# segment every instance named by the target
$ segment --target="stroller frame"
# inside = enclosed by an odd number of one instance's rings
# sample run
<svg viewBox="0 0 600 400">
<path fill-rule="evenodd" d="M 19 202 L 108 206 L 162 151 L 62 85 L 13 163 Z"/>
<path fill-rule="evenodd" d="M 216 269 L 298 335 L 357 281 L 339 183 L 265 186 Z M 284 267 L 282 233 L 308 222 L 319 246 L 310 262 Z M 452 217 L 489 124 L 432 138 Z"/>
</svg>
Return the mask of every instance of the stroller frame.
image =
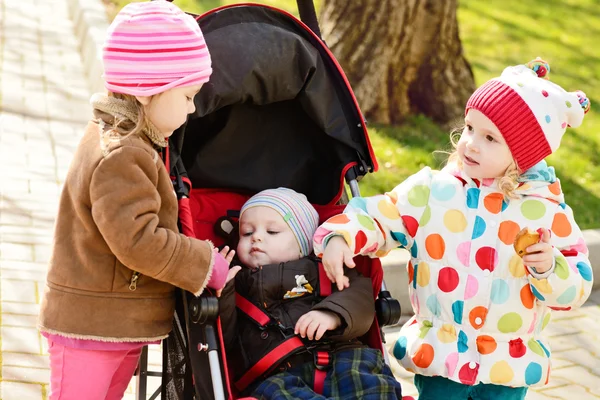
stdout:
<svg viewBox="0 0 600 400">
<path fill-rule="evenodd" d="M 198 344 L 199 349 L 207 352 L 210 364 L 213 392 L 216 399 L 227 398 L 224 392 L 218 350 L 218 340 L 213 328 L 209 328 L 212 332 L 207 332 L 206 341 Z M 297 0 L 301 21 L 295 21 L 300 25 L 304 27 L 317 43 L 321 43 L 324 49 L 329 55 L 332 61 L 339 70 L 346 85 L 350 88 L 349 84 L 339 65 L 322 41 L 313 0 Z M 383 281 L 380 292 L 376 302 L 377 320 L 380 327 L 397 323 L 400 317 L 400 306 L 398 301 L 392 298 Z M 357 180 L 370 171 L 375 171 L 378 167 L 371 151 L 372 166 L 357 151 L 358 161 L 344 171 L 345 179 L 353 197 L 361 196 Z M 136 373 L 138 377 L 137 386 L 137 400 L 147 399 L 147 389 L 148 377 L 164 376 L 162 372 L 148 370 L 148 348 L 144 346 Z M 189 331 L 189 320 L 188 312 L 195 314 L 194 318 L 207 320 L 216 318 L 218 313 L 218 303 L 215 307 L 216 298 L 206 297 L 201 298 L 203 303 L 201 307 L 194 309 L 197 305 L 188 306 L 185 294 L 183 295 L 186 318 L 186 325 Z M 174 185 L 179 198 L 186 196 L 183 182 L 187 181 L 186 176 L 179 174 L 176 161 L 170 160 L 167 152 L 165 159 L 165 163 L 174 174 Z M 209 14 L 230 8 L 246 6 L 258 6 L 277 11 L 295 20 L 293 16 L 285 12 L 272 7 L 249 3 L 226 6 L 212 10 L 196 18 L 199 20 Z M 370 150 L 365 123 L 361 114 L 358 128 L 363 131 Z M 341 191 L 341 200 L 342 204 L 346 202 L 348 197 L 345 189 L 342 184 Z M 150 395 L 150 400 L 156 399 L 161 392 L 162 385 Z M 181 329 L 173 329 L 182 343 L 186 343 L 186 338 L 181 336 Z M 350 89 L 351 100 L 358 110 L 358 105 Z M 382 351 L 388 365 L 389 363 L 388 352 Z M 163 350 L 163 367 L 165 364 L 167 355 Z M 175 323 L 180 323 L 176 316 Z M 182 221 L 182 228 L 186 224 Z M 380 330 L 380 334 L 383 339 L 383 334 Z"/>
</svg>

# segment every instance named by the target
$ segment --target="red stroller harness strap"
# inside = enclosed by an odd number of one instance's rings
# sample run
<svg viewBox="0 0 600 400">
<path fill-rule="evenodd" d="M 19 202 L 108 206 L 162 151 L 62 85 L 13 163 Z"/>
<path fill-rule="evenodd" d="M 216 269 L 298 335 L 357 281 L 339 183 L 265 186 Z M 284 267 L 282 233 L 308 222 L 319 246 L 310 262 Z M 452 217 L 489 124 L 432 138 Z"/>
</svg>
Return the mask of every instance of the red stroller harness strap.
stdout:
<svg viewBox="0 0 600 400">
<path fill-rule="evenodd" d="M 242 391 L 258 378 L 267 372 L 274 365 L 280 360 L 286 357 L 298 349 L 304 347 L 304 343 L 296 336 L 292 336 L 283 342 L 264 356 L 241 377 L 235 384 L 236 388 L 240 391 Z"/>
<path fill-rule="evenodd" d="M 237 293 L 236 294 L 236 307 L 238 308 L 261 326 L 266 326 L 271 320 L 270 316 L 258 307 L 244 297 Z"/>
<path fill-rule="evenodd" d="M 325 297 L 331 295 L 332 291 L 332 283 L 328 278 L 325 271 L 324 267 L 321 261 L 319 261 L 318 263 L 319 283 L 320 296 Z"/>
<path fill-rule="evenodd" d="M 315 393 L 322 395 L 324 390 L 324 386 L 325 380 L 327 374 L 326 370 L 329 366 L 331 361 L 331 357 L 329 352 L 321 351 L 317 351 L 314 355 L 315 366 L 314 377 L 314 387 L 313 389 Z"/>
<path fill-rule="evenodd" d="M 296 336 L 292 336 L 284 341 L 264 356 L 245 373 L 235 384 L 236 388 L 240 391 L 242 391 L 258 378 L 268 372 L 270 368 L 284 358 L 293 353 L 300 348 L 304 348 L 305 346 L 301 339 Z M 268 314 L 257 306 L 236 292 L 236 305 L 239 310 L 243 312 L 262 327 L 268 325 L 272 320 Z"/>
<path fill-rule="evenodd" d="M 235 384 L 238 391 L 243 391 L 253 382 L 262 376 L 281 360 L 296 352 L 298 349 L 305 348 L 305 345 L 298 336 L 291 336 L 285 340 L 265 355 L 246 372 Z M 236 293 L 236 307 L 245 314 L 262 327 L 272 324 L 278 324 L 278 322 L 273 320 L 269 314 L 259 307 L 238 293 Z M 330 354 L 325 351 L 318 351 L 314 353 L 314 360 L 316 368 L 314 375 L 314 391 L 319 394 L 323 393 L 325 379 L 327 374 L 326 369 L 330 364 L 331 360 Z M 319 261 L 318 265 L 319 279 L 319 294 L 324 297 L 329 296 L 332 292 L 332 284 L 327 277 L 323 264 Z"/>
</svg>

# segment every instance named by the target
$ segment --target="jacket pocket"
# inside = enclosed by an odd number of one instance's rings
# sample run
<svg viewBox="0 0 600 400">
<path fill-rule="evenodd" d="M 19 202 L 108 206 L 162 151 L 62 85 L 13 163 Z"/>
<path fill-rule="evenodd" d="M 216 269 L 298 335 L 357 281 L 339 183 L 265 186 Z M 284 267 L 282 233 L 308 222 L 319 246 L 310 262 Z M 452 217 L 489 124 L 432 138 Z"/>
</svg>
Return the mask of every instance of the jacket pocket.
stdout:
<svg viewBox="0 0 600 400">
<path fill-rule="evenodd" d="M 160 281 L 129 268 L 124 265 L 117 260 L 115 267 L 115 271 L 113 288 L 113 292 L 120 293 L 137 297 L 141 295 L 162 295 L 173 292 L 174 288 L 172 285 L 166 282 Z"/>
</svg>

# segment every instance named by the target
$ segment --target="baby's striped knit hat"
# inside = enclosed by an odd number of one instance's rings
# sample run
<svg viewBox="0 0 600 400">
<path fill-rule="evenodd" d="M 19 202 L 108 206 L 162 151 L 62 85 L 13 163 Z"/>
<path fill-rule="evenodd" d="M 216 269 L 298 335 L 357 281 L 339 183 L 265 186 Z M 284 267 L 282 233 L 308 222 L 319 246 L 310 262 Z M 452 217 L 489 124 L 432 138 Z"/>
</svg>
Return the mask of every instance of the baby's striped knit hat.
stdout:
<svg viewBox="0 0 600 400">
<path fill-rule="evenodd" d="M 318 226 L 319 216 L 317 212 L 307 199 L 305 195 L 288 188 L 281 187 L 276 189 L 269 189 L 259 192 L 248 200 L 243 206 L 240 212 L 240 218 L 247 209 L 260 206 L 264 207 L 268 207 L 278 212 L 291 229 L 297 240 L 303 256 L 308 256 L 312 251 L 312 238 Z"/>
<path fill-rule="evenodd" d="M 117 15 L 108 30 L 103 50 L 103 55 L 105 87 L 112 92 L 140 96 L 151 96 L 172 88 L 199 85 L 208 81 L 212 72 L 210 55 L 200 28 L 193 17 L 186 14 L 176 6 L 165 0 L 129 3 Z"/>
</svg>

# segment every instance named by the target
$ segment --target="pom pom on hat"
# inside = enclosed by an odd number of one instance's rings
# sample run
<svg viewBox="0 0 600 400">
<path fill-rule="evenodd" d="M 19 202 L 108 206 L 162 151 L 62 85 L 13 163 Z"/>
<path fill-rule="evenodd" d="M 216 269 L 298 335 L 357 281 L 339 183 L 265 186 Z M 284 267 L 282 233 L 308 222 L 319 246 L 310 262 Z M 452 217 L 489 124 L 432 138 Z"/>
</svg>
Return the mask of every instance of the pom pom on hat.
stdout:
<svg viewBox="0 0 600 400">
<path fill-rule="evenodd" d="M 537 59 L 531 61 L 527 63 L 527 67 L 531 69 L 536 73 L 539 78 L 542 78 L 547 80 L 549 79 L 548 75 L 550 71 L 550 67 L 548 63 L 543 60 L 539 57 L 535 58 Z"/>
<path fill-rule="evenodd" d="M 251 197 L 243 206 L 240 212 L 240 219 L 246 210 L 252 207 L 267 207 L 272 209 L 279 213 L 291 229 L 297 240 L 302 256 L 308 256 L 312 251 L 312 238 L 318 226 L 319 216 L 317 212 L 307 199 L 305 195 L 288 188 L 281 187 L 276 189 L 270 189 L 264 190 Z"/>
<path fill-rule="evenodd" d="M 584 114 L 588 113 L 591 107 L 591 104 L 589 100 L 584 92 L 579 90 L 575 92 L 575 93 L 579 100 L 579 103 L 583 110 L 584 110 Z"/>
<path fill-rule="evenodd" d="M 499 77 L 491 79 L 476 90 L 468 100 L 465 112 L 471 109 L 480 111 L 493 122 L 502 134 L 521 173 L 525 171 L 558 149 L 567 126 L 576 127 L 581 125 L 585 113 L 589 112 L 590 102 L 582 91 L 569 92 L 547 79 L 551 67 L 543 60 L 538 58 L 524 65 L 507 67 Z"/>
<path fill-rule="evenodd" d="M 158 0 L 157 1 L 135 2 L 129 3 L 122 9 L 108 28 L 103 50 L 104 77 L 106 89 L 112 92 L 140 96 L 151 96 L 176 87 L 196 86 L 207 82 L 212 72 L 210 55 L 202 33 L 195 19 L 168 1 Z"/>
</svg>

